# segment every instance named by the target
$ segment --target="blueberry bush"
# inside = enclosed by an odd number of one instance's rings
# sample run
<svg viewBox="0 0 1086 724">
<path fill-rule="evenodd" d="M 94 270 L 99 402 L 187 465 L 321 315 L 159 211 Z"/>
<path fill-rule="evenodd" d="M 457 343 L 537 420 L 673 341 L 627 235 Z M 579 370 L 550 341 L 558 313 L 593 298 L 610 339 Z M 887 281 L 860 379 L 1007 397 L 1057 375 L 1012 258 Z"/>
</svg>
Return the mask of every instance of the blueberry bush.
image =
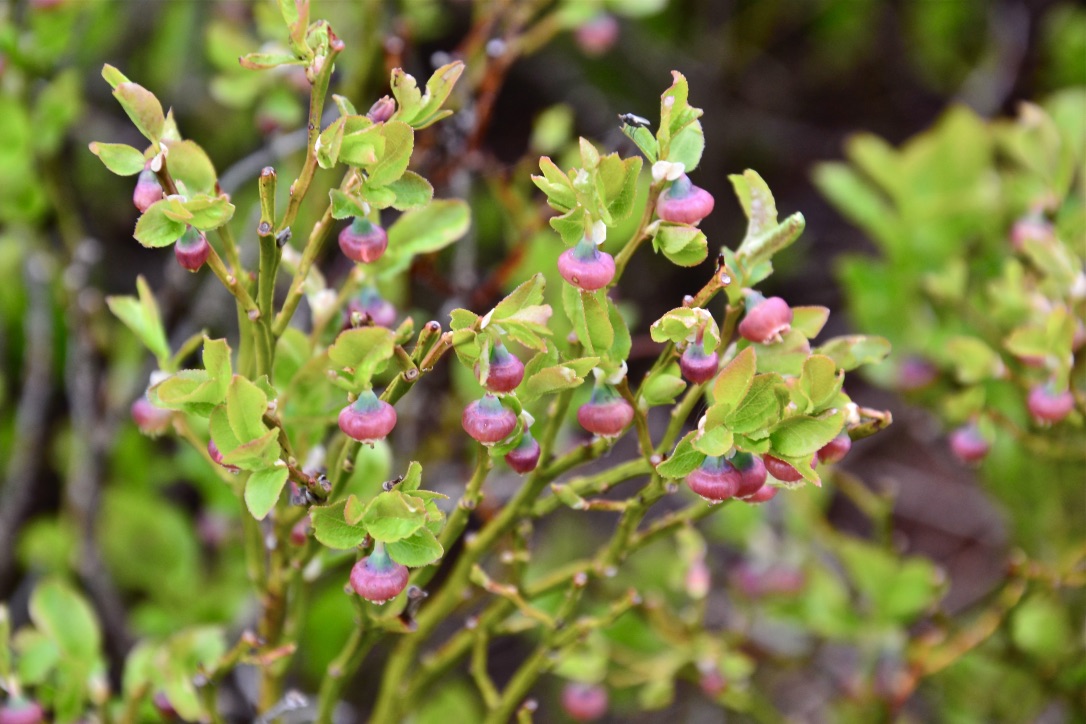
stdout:
<svg viewBox="0 0 1086 724">
<path fill-rule="evenodd" d="M 849 259 L 842 268 L 856 335 L 789 275 L 811 250 L 806 220 L 757 173 L 710 154 L 732 117 L 702 68 L 637 76 L 647 45 L 716 36 L 664 0 L 355 4 L 298 0 L 161 4 L 143 15 L 107 0 L 30 0 L 0 11 L 0 265 L 16 283 L 0 300 L 0 452 L 6 468 L 0 504 L 0 722 L 304 722 L 690 720 L 723 715 L 774 722 L 808 708 L 839 722 L 941 714 L 962 722 L 1080 711 L 1083 675 L 1073 624 L 1081 610 L 1082 556 L 1074 551 L 1074 485 L 1015 516 L 1020 544 L 997 588 L 962 610 L 943 605 L 950 584 L 939 565 L 900 544 L 894 498 L 862 481 L 848 465 L 901 426 L 859 377 L 890 385 L 923 375 L 907 392 L 946 418 L 958 457 L 979 462 L 1001 496 L 1036 495 L 1008 482 L 1043 454 L 1044 475 L 1072 480 L 1080 471 L 1082 361 L 1074 356 L 1082 309 L 1081 94 L 1066 92 L 1026 110 L 1020 122 L 990 122 L 957 110 L 926 136 L 935 146 L 901 153 L 867 135 L 848 148 L 855 166 L 820 166 L 816 181 L 845 214 L 885 244 L 888 263 Z M 808 23 L 819 67 L 839 69 L 866 56 L 875 3 L 855 3 L 854 13 L 774 8 L 734 15 L 729 68 L 742 68 L 770 34 Z M 921 3 L 901 15 L 905 36 L 956 39 L 981 16 Z M 534 117 L 502 105 L 523 95 L 517 64 L 556 48 L 542 63 L 562 92 Z M 1042 26 L 1050 77 L 1075 76 L 1062 27 L 1082 27 L 1075 8 L 1057 4 Z M 915 74 L 925 89 L 965 77 L 980 51 L 936 52 L 918 53 Z M 653 87 L 651 105 L 605 87 L 609 74 Z M 980 708 L 968 682 L 983 681 L 994 694 Z M 841 504 L 857 511 L 862 530 L 842 524 Z M 500 140 L 522 131 L 526 146 L 511 152 Z"/>
</svg>

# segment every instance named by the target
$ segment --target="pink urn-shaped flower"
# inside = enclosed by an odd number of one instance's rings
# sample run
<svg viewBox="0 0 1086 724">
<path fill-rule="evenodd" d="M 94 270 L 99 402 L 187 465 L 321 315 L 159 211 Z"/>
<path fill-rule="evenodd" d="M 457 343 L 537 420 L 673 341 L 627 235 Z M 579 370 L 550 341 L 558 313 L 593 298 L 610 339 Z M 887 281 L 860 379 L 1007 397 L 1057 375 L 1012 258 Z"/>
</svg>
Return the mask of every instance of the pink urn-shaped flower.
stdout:
<svg viewBox="0 0 1086 724">
<path fill-rule="evenodd" d="M 793 311 L 781 297 L 762 298 L 761 295 L 752 294 L 748 297 L 746 313 L 738 328 L 740 335 L 751 342 L 762 344 L 770 344 L 779 340 L 782 335 L 790 330 L 793 319 Z"/>
<path fill-rule="evenodd" d="M 599 384 L 594 387 L 590 400 L 579 408 L 577 414 L 578 421 L 585 430 L 602 437 L 616 437 L 631 423 L 634 416 L 634 408 L 617 391 L 611 384 Z"/>
<path fill-rule="evenodd" d="M 349 437 L 363 443 L 372 443 L 385 438 L 396 427 L 397 415 L 392 405 L 378 398 L 371 389 L 361 392 L 355 401 L 341 410 L 338 419 L 339 428 Z"/>
<path fill-rule="evenodd" d="M 687 346 L 680 358 L 679 364 L 681 373 L 685 379 L 694 384 L 701 384 L 710 380 L 717 374 L 719 363 L 719 356 L 717 351 L 706 354 L 702 341 L 700 340 Z"/>
<path fill-rule="evenodd" d="M 399 595 L 406 587 L 409 577 L 409 572 L 406 566 L 395 562 L 389 557 L 382 543 L 378 542 L 370 555 L 363 558 L 354 565 L 350 574 L 350 585 L 356 594 L 375 604 L 383 604 Z"/>
<path fill-rule="evenodd" d="M 173 415 L 173 411 L 157 407 L 151 403 L 145 393 L 133 402 L 130 409 L 132 419 L 141 433 L 150 437 L 158 437 L 169 429 Z"/>
<path fill-rule="evenodd" d="M 850 450 L 852 445 L 851 439 L 847 432 L 843 432 L 817 451 L 817 456 L 819 461 L 825 464 L 833 464 L 838 462 L 844 458 Z"/>
<path fill-rule="evenodd" d="M 656 212 L 659 218 L 664 221 L 684 224 L 697 225 L 712 212 L 715 204 L 713 196 L 707 191 L 693 184 L 687 175 L 683 174 L 677 179 L 659 196 L 656 206 Z"/>
<path fill-rule="evenodd" d="M 794 466 L 782 460 L 771 455 L 766 454 L 762 457 L 763 463 L 768 473 L 778 480 L 784 482 L 797 482 L 802 479 L 802 476 Z M 814 461 L 812 457 L 811 467 L 814 468 Z"/>
<path fill-rule="evenodd" d="M 490 352 L 489 366 L 486 380 L 482 384 L 488 391 L 496 393 L 508 393 L 517 388 L 523 379 L 525 368 L 521 360 L 507 350 L 500 341 L 496 341 Z M 476 364 L 476 373 L 479 374 L 479 368 Z"/>
<path fill-rule="evenodd" d="M 515 413 L 503 405 L 500 399 L 490 394 L 486 394 L 482 398 L 471 403 L 464 409 L 462 416 L 462 428 L 475 440 L 485 445 L 491 445 L 504 439 L 514 431 L 517 425 L 517 417 Z"/>
<path fill-rule="evenodd" d="M 578 682 L 569 682 L 564 686 L 561 697 L 562 708 L 569 717 L 579 722 L 590 722 L 601 718 L 606 714 L 609 706 L 609 697 L 606 689 L 601 685 Z"/>
<path fill-rule="evenodd" d="M 175 256 L 181 267 L 191 272 L 196 272 L 205 264 L 211 253 L 211 248 L 205 234 L 193 227 L 189 226 L 181 237 L 175 242 L 174 247 Z"/>
<path fill-rule="evenodd" d="M 614 258 L 609 254 L 600 250 L 595 243 L 585 238 L 559 256 L 557 266 L 560 274 L 568 283 L 585 291 L 594 291 L 605 287 L 613 280 L 615 273 Z"/>
<path fill-rule="evenodd" d="M 976 464 L 983 460 L 988 454 L 990 450 L 990 444 L 975 423 L 969 423 L 952 431 L 949 438 L 951 452 L 962 462 L 966 464 Z"/>
<path fill-rule="evenodd" d="M 363 263 L 372 263 L 378 260 L 386 251 L 388 244 L 387 232 L 380 226 L 362 217 L 354 217 L 353 222 L 341 231 L 338 238 L 339 245 L 344 255 L 356 262 Z"/>
<path fill-rule="evenodd" d="M 1036 422 L 1046 425 L 1061 422 L 1073 411 L 1075 401 L 1073 394 L 1069 389 L 1059 393 L 1050 385 L 1035 385 L 1028 394 L 1027 405 L 1030 413 Z"/>
<path fill-rule="evenodd" d="M 12 698 L 0 706 L 0 724 L 38 724 L 44 721 L 44 712 L 40 704 L 35 701 L 24 699 Z"/>
<path fill-rule="evenodd" d="M 382 297 L 376 288 L 372 286 L 367 286 L 361 290 L 357 296 L 348 302 L 345 312 L 344 330 L 350 328 L 354 323 L 353 314 L 359 314 L 359 323 L 365 323 L 367 319 L 374 325 L 391 329 L 396 325 L 397 311 L 394 305 Z"/>
<path fill-rule="evenodd" d="M 737 451 L 730 460 L 731 465 L 741 473 L 740 483 L 736 493 L 737 497 L 744 498 L 754 495 L 764 488 L 767 478 L 767 471 L 761 457 L 745 452 Z"/>
<path fill-rule="evenodd" d="M 530 429 L 525 429 L 520 441 L 515 449 L 505 455 L 505 460 L 509 467 L 519 474 L 526 474 L 536 469 L 540 458 L 541 450 L 539 443 L 531 434 Z"/>
<path fill-rule="evenodd" d="M 612 14 L 601 12 L 591 19 L 581 24 L 574 32 L 574 37 L 577 44 L 585 54 L 594 57 L 604 54 L 612 47 L 617 40 L 620 30 L 618 21 Z"/>
<path fill-rule="evenodd" d="M 781 489 L 777 486 L 765 484 L 754 493 L 750 495 L 742 497 L 742 501 L 753 504 L 758 504 L 766 502 L 773 499 Z"/>
<path fill-rule="evenodd" d="M 133 193 L 133 202 L 137 209 L 142 213 L 146 212 L 149 207 L 164 197 L 163 190 L 154 173 L 149 168 L 145 168 L 138 176 Z"/>
</svg>

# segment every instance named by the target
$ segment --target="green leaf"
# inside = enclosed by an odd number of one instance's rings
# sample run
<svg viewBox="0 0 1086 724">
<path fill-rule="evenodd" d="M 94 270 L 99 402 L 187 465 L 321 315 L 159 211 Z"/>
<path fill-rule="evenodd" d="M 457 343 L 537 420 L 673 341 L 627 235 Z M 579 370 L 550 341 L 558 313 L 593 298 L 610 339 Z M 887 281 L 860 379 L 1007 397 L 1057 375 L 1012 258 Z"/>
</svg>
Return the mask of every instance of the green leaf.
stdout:
<svg viewBox="0 0 1086 724">
<path fill-rule="evenodd" d="M 680 307 L 667 312 L 650 327 L 650 337 L 656 342 L 670 341 L 676 344 L 683 344 L 695 341 L 700 329 L 703 336 L 702 341 L 707 354 L 715 351 L 720 344 L 719 328 L 710 312 L 702 308 Z"/>
<path fill-rule="evenodd" d="M 217 340 L 205 339 L 203 352 L 204 370 L 182 370 L 151 388 L 150 392 L 153 396 L 152 403 L 160 407 L 194 412 L 207 416 L 213 408 L 224 400 L 231 380 L 230 349 L 225 340 Z"/>
<path fill-rule="evenodd" d="M 841 388 L 844 380 L 844 370 L 838 371 L 832 358 L 817 354 L 809 357 L 805 362 L 797 384 L 796 389 L 801 392 L 811 405 L 803 411 L 811 412 L 820 410 L 837 395 Z"/>
<path fill-rule="evenodd" d="M 604 290 L 593 292 L 585 292 L 565 283 L 562 290 L 563 306 L 578 338 L 587 352 L 602 355 L 609 350 L 614 340 L 614 332 L 611 326 L 607 310 Z"/>
<path fill-rule="evenodd" d="M 275 506 L 289 477 L 289 470 L 284 466 L 273 466 L 252 473 L 245 485 L 244 497 L 247 508 L 255 519 L 262 521 Z"/>
<path fill-rule="evenodd" d="M 414 132 L 411 127 L 401 122 L 391 120 L 377 126 L 384 138 L 384 146 L 379 155 L 378 161 L 368 169 L 367 186 L 385 186 L 400 178 L 406 170 L 413 150 Z"/>
<path fill-rule="evenodd" d="M 356 525 L 351 525 L 346 522 L 345 512 L 346 500 L 330 505 L 311 508 L 310 513 L 315 538 L 321 543 L 327 547 L 338 550 L 346 550 L 355 548 L 362 544 L 366 536 L 365 527 L 360 524 Z"/>
<path fill-rule="evenodd" d="M 759 372 L 775 372 L 783 375 L 798 376 L 804 363 L 811 352 L 810 345 L 807 339 L 798 331 L 790 329 L 782 335 L 781 341 L 769 344 L 753 344 L 757 351 Z M 826 352 L 827 356 L 834 356 Z"/>
<path fill-rule="evenodd" d="M 400 564 L 410 567 L 419 567 L 427 565 L 439 559 L 443 555 L 444 550 L 432 531 L 425 527 L 420 527 L 414 534 L 407 538 L 386 544 L 386 550 L 391 558 Z"/>
<path fill-rule="evenodd" d="M 565 246 L 573 246 L 585 236 L 586 228 L 589 218 L 582 206 L 578 205 L 566 213 L 560 216 L 552 217 L 549 221 L 550 226 L 558 232 Z"/>
<path fill-rule="evenodd" d="M 247 69 L 254 70 L 262 70 L 271 69 L 285 65 L 304 65 L 305 61 L 299 60 L 293 53 L 277 52 L 272 52 L 268 53 L 260 52 L 253 52 L 240 57 L 238 61 L 241 66 Z"/>
<path fill-rule="evenodd" d="M 329 193 L 332 207 L 332 215 L 335 220 L 357 217 L 365 217 L 366 215 L 362 200 L 348 194 L 337 189 L 331 189 Z"/>
<path fill-rule="evenodd" d="M 704 133 L 700 121 L 695 121 L 687 126 L 671 139 L 667 160 L 674 163 L 682 163 L 686 173 L 690 173 L 696 169 L 701 160 L 705 145 Z"/>
<path fill-rule="evenodd" d="M 405 210 L 423 207 L 432 200 L 434 191 L 432 186 L 425 178 L 411 171 L 406 171 L 400 178 L 388 185 L 388 189 L 395 193 L 395 200 L 391 205 L 398 210 Z"/>
<path fill-rule="evenodd" d="M 136 225 L 134 236 L 143 246 L 150 248 L 158 248 L 170 245 L 183 235 L 187 227 L 186 222 L 173 220 L 166 213 L 173 201 L 169 198 L 160 200 L 151 205 L 139 218 Z"/>
<path fill-rule="evenodd" d="M 391 73 L 390 88 L 397 102 L 397 110 L 391 118 L 410 123 L 418 114 L 421 106 L 422 92 L 418 89 L 416 79 L 399 68 L 394 68 Z"/>
<path fill-rule="evenodd" d="M 609 323 L 614 333 L 614 340 L 610 348 L 608 359 L 614 362 L 622 362 L 628 358 L 632 348 L 632 338 L 627 323 L 615 304 L 609 297 L 605 295 Z"/>
<path fill-rule="evenodd" d="M 355 370 L 355 380 L 364 386 L 367 382 L 369 377 L 381 370 L 386 362 L 393 356 L 395 348 L 395 335 L 393 331 L 382 327 L 360 327 L 342 332 L 328 351 L 329 358 L 340 368 L 351 368 Z"/>
<path fill-rule="evenodd" d="M 684 76 L 677 71 L 672 71 L 673 83 L 661 96 L 660 126 L 657 132 L 657 137 L 661 151 L 661 160 L 671 160 L 669 147 L 673 139 L 702 115 L 702 110 L 688 105 L 688 84 Z"/>
<path fill-rule="evenodd" d="M 113 95 L 117 99 L 140 133 L 153 142 L 157 142 L 161 138 L 165 121 L 165 117 L 160 103 L 153 93 L 138 84 L 127 81 L 120 83 L 114 87 Z"/>
<path fill-rule="evenodd" d="M 529 279 L 521 284 L 495 306 L 490 316 L 490 321 L 495 322 L 510 318 L 527 308 L 542 304 L 544 298 L 545 278 L 541 273 L 536 273 Z"/>
<path fill-rule="evenodd" d="M 400 491 L 394 490 L 381 493 L 371 500 L 361 522 L 371 537 L 378 541 L 387 542 L 394 542 L 410 537 L 426 523 L 426 509 L 424 501 L 417 497 L 405 495 Z"/>
<path fill-rule="evenodd" d="M 225 194 L 213 197 L 204 194 L 200 194 L 182 202 L 182 206 L 191 215 L 186 223 L 202 231 L 209 231 L 225 225 L 233 216 L 235 209 L 234 205 L 229 202 L 229 197 Z"/>
<path fill-rule="evenodd" d="M 518 390 L 518 395 L 525 404 L 535 400 L 544 395 L 553 393 L 561 390 L 579 387 L 584 382 L 584 378 L 599 361 L 599 357 L 586 357 L 536 369 L 530 363 L 526 368 L 525 378 Z"/>
<path fill-rule="evenodd" d="M 217 177 L 214 166 L 205 151 L 197 144 L 190 140 L 181 141 L 163 140 L 162 144 L 167 150 L 167 166 L 172 177 L 182 186 L 188 195 L 205 194 L 211 196 L 218 196 L 215 188 Z"/>
<path fill-rule="evenodd" d="M 385 137 L 382 133 L 380 125 L 371 125 L 349 133 L 345 129 L 339 148 L 338 161 L 354 166 L 367 168 L 377 163 L 385 149 Z M 329 150 L 329 155 L 334 148 Z"/>
<path fill-rule="evenodd" d="M 694 441 L 698 434 L 698 431 L 691 431 L 679 441 L 670 457 L 655 468 L 662 477 L 673 479 L 679 479 L 684 477 L 701 465 L 706 456 L 694 448 Z"/>
<path fill-rule="evenodd" d="M 542 156 L 539 161 L 543 176 L 532 175 L 531 179 L 536 186 L 546 194 L 550 206 L 555 209 L 566 213 L 577 205 L 576 195 L 571 180 L 548 156 Z"/>
<path fill-rule="evenodd" d="M 713 392 L 713 397 L 717 405 L 721 405 L 721 411 L 725 413 L 736 409 L 741 401 L 745 399 L 753 382 L 757 364 L 755 348 L 748 347 L 743 350 L 721 370 L 714 383 Z"/>
<path fill-rule="evenodd" d="M 632 157 L 624 160 L 619 158 L 618 154 L 611 154 L 600 159 L 598 179 L 602 187 L 601 199 L 614 222 L 622 221 L 631 213 L 636 196 L 638 177 L 642 167 L 642 158 Z"/>
<path fill-rule="evenodd" d="M 121 83 L 130 82 L 128 78 L 116 68 L 109 64 L 104 64 L 102 71 L 102 76 L 110 85 L 112 89 L 116 89 Z"/>
<path fill-rule="evenodd" d="M 161 368 L 166 365 L 170 356 L 170 351 L 156 301 L 144 277 L 140 275 L 137 279 L 138 300 L 130 296 L 110 296 L 105 299 L 112 313 L 120 319 L 143 343 L 155 357 Z"/>
<path fill-rule="evenodd" d="M 815 338 L 820 332 L 828 319 L 830 312 L 828 308 L 821 306 L 799 306 L 792 308 L 793 314 L 792 329 L 797 331 L 809 340 Z"/>
<path fill-rule="evenodd" d="M 747 244 L 749 240 L 755 239 L 768 233 L 778 225 L 776 203 L 768 186 L 757 172 L 748 169 L 741 175 L 728 175 L 748 221 L 748 228 L 743 244 Z"/>
<path fill-rule="evenodd" d="M 99 158 L 112 173 L 122 176 L 131 176 L 139 173 L 144 169 L 145 161 L 143 153 L 133 147 L 123 144 L 113 144 L 93 142 L 89 144 L 90 151 Z"/>
<path fill-rule="evenodd" d="M 668 405 L 673 403 L 686 387 L 686 383 L 680 374 L 679 367 L 675 362 L 656 372 L 643 383 L 642 392 L 642 399 L 650 406 Z"/>
<path fill-rule="evenodd" d="M 458 60 L 442 66 L 434 71 L 426 85 L 426 92 L 422 99 L 415 116 L 409 123 L 416 129 L 423 129 L 451 114 L 450 110 L 441 110 L 466 66 Z"/>
<path fill-rule="evenodd" d="M 726 454 L 733 447 L 733 433 L 724 426 L 720 426 L 704 431 L 694 439 L 693 444 L 694 449 L 706 455 L 717 456 Z"/>
<path fill-rule="evenodd" d="M 244 443 L 252 441 L 265 435 L 268 429 L 263 420 L 263 416 L 267 409 L 268 400 L 264 392 L 248 379 L 239 375 L 235 375 L 229 385 L 226 396 L 226 413 L 231 430 L 238 441 Z"/>
<path fill-rule="evenodd" d="M 800 415 L 787 418 L 776 424 L 770 432 L 770 438 L 772 449 L 787 457 L 804 457 L 815 453 L 839 434 L 845 425 L 845 411 L 841 409 L 829 414 L 816 417 Z"/>
<path fill-rule="evenodd" d="M 403 493 L 411 493 L 419 490 L 421 484 L 422 466 L 416 461 L 411 461 L 403 478 L 398 487 Z"/>
<path fill-rule="evenodd" d="M 55 643 L 63 656 L 83 662 L 92 662 L 99 656 L 102 637 L 93 609 L 83 597 L 59 579 L 47 579 L 38 584 L 31 595 L 29 606 L 30 616 L 35 626 Z"/>
<path fill-rule="evenodd" d="M 849 371 L 862 365 L 873 364 L 882 361 L 890 353 L 891 347 L 889 341 L 882 337 L 876 336 L 853 335 L 833 338 L 816 348 L 813 352 L 831 357 L 839 368 Z"/>
<path fill-rule="evenodd" d="M 463 200 L 435 200 L 424 208 L 405 211 L 388 230 L 389 249 L 378 263 L 384 276 L 389 276 L 405 269 L 409 266 L 414 256 L 439 251 L 463 236 L 470 226 L 470 214 L 468 205 Z"/>
<path fill-rule="evenodd" d="M 741 244 L 737 252 L 746 267 L 753 267 L 763 262 L 770 261 L 774 255 L 791 245 L 802 233 L 805 227 L 805 220 L 802 214 L 798 212 L 788 217 L 782 222 L 766 232 L 755 237 L 747 236 Z"/>
<path fill-rule="evenodd" d="M 320 134 L 316 143 L 316 158 L 319 166 L 324 169 L 333 168 L 339 160 L 343 140 L 345 133 L 345 114 L 336 119 Z"/>
<path fill-rule="evenodd" d="M 776 423 L 780 418 L 781 411 L 788 398 L 787 389 L 780 377 L 774 374 L 761 374 L 754 377 L 749 390 L 742 400 L 731 413 L 726 416 L 726 425 L 735 433 L 751 434 L 761 431 Z"/>
<path fill-rule="evenodd" d="M 708 252 L 707 240 L 704 234 L 694 226 L 661 222 L 653 239 L 653 245 L 655 250 L 664 254 L 669 260 L 678 265 L 687 267 L 696 266 L 706 259 Z"/>
</svg>

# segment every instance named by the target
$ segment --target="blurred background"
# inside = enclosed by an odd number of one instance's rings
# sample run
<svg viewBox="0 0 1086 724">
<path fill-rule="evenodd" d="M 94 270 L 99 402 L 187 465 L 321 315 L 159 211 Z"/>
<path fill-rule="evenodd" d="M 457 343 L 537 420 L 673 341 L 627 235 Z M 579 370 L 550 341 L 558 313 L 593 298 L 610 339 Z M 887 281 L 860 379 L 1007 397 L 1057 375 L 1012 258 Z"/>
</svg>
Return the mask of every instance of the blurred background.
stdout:
<svg viewBox="0 0 1086 724">
<path fill-rule="evenodd" d="M 702 224 L 712 249 L 739 243 L 746 224 L 726 176 L 753 167 L 768 181 L 783 215 L 802 210 L 808 227 L 763 289 L 796 305 L 824 305 L 834 310 L 827 332 L 880 334 L 919 354 L 910 312 L 867 313 L 881 289 L 875 259 L 887 255 L 817 164 L 844 158 L 848 139 L 862 130 L 896 147 L 937 125 L 953 107 L 968 121 L 946 148 L 960 148 L 992 133 L 986 121 L 1016 116 L 1020 104 L 1086 85 L 1086 9 L 1066 0 L 676 0 L 457 1 L 313 0 L 312 18 L 325 17 L 346 46 L 332 86 L 362 110 L 386 92 L 389 68 L 401 66 L 420 79 L 451 58 L 465 58 L 469 69 L 452 103 L 458 114 L 420 139 L 422 164 L 440 196 L 468 197 L 475 217 L 471 241 L 415 266 L 409 281 L 380 291 L 417 320 L 442 317 L 453 305 L 486 310 L 511 282 L 552 262 L 560 249 L 529 178 L 541 156 L 568 157 L 578 134 L 625 155 L 637 152 L 619 129 L 622 112 L 654 119 L 673 69 L 689 78 L 691 104 L 704 109 L 705 155 L 692 180 L 716 196 L 716 212 Z M 138 273 L 155 288 L 174 344 L 203 328 L 220 337 L 237 330 L 231 302 L 208 275 L 187 276 L 165 250 L 145 250 L 133 240 L 132 180 L 111 175 L 86 148 L 91 140 L 143 145 L 99 75 L 104 62 L 116 66 L 171 106 L 183 134 L 205 147 L 239 210 L 233 222 L 242 246 L 255 255 L 255 177 L 268 164 L 290 179 L 300 165 L 309 88 L 302 74 L 242 70 L 236 59 L 281 37 L 279 13 L 271 1 L 8 0 L 0 9 L 0 459 L 0 595 L 17 613 L 34 579 L 57 571 L 78 580 L 101 616 L 113 679 L 133 641 L 195 624 L 237 624 L 249 604 L 240 551 L 230 549 L 237 503 L 196 455 L 173 441 L 142 438 L 129 420 L 128 406 L 145 388 L 151 368 L 141 347 L 104 307 L 106 294 L 131 294 Z M 772 592 L 734 676 L 757 680 L 764 702 L 728 701 L 757 720 L 864 721 L 875 711 L 920 721 L 1084 721 L 1083 592 L 1053 586 L 1027 597 L 1001 635 L 897 701 L 894 677 L 909 672 L 906 642 L 999 605 L 1017 551 L 1056 567 L 1079 559 L 1086 522 L 1086 473 L 1081 426 L 1055 434 L 1065 458 L 1040 461 L 1011 437 L 998 437 L 997 461 L 978 469 L 964 466 L 948 453 L 938 395 L 962 388 L 960 378 L 916 396 L 895 383 L 904 357 L 895 354 L 867 383 L 850 382 L 849 394 L 866 406 L 891 409 L 896 423 L 887 431 L 857 445 L 836 482 L 767 521 L 729 510 L 707 527 L 722 595 L 710 620 L 726 628 L 763 593 L 737 592 L 739 564 L 797 572 L 820 582 L 830 528 L 919 563 L 939 578 L 938 614 L 885 619 L 860 613 L 863 584 L 827 594 Z M 643 250 L 627 271 L 635 374 L 658 354 L 647 325 L 703 283 L 706 268 L 672 268 Z M 1031 208 L 1031 199 L 1010 195 L 970 209 L 993 223 L 974 241 L 958 222 L 946 221 L 944 251 L 930 263 L 993 258 L 1012 221 Z M 297 681 L 311 689 L 350 621 L 335 584 L 315 597 L 310 649 L 300 659 Z M 716 721 L 715 705 L 682 697 L 692 680 L 653 701 L 631 689 L 626 698 L 667 710 L 636 714 L 619 700 L 615 721 Z M 1000 169 L 991 152 L 975 171 L 948 183 L 916 175 L 951 199 Z M 320 176 L 299 219 L 303 229 L 319 216 L 330 179 Z M 1072 243 L 1081 266 L 1083 199 L 1070 194 Z M 417 444 L 438 460 L 443 451 L 417 433 L 398 439 L 397 459 Z M 854 578 L 885 560 L 868 550 L 843 564 Z M 1081 92 L 1062 101 L 1071 129 L 1086 115 Z M 332 282 L 346 273 L 347 261 L 329 253 L 321 268 Z M 471 706 L 454 686 L 439 698 L 443 707 Z M 820 620 L 837 610 L 856 617 L 847 627 Z"/>
</svg>

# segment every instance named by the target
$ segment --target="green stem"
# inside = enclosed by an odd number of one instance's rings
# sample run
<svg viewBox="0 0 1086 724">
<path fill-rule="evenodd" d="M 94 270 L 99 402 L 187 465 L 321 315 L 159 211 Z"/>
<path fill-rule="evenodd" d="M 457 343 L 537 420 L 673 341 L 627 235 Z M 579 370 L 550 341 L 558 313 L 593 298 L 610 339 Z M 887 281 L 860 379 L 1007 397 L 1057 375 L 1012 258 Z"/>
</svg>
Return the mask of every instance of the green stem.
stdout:
<svg viewBox="0 0 1086 724">
<path fill-rule="evenodd" d="M 619 483 L 651 472 L 652 468 L 650 463 L 641 457 L 618 465 L 595 475 L 576 478 L 565 485 L 579 496 L 595 495 L 606 492 Z M 536 502 L 531 511 L 532 517 L 543 517 L 563 505 L 558 497 L 553 495 Z"/>
<path fill-rule="evenodd" d="M 371 626 L 361 604 L 357 603 L 359 611 L 358 621 L 338 655 L 328 666 L 321 682 L 319 693 L 319 706 L 316 720 L 317 724 L 333 724 L 332 715 L 341 695 L 344 686 L 360 666 L 380 635 L 380 629 Z"/>
<path fill-rule="evenodd" d="M 620 251 L 615 257 L 615 276 L 611 285 L 617 284 L 630 260 L 641 244 L 648 238 L 647 229 L 652 220 L 657 199 L 663 188 L 664 182 L 658 182 L 651 185 L 643 214 L 637 229 Z"/>
</svg>

